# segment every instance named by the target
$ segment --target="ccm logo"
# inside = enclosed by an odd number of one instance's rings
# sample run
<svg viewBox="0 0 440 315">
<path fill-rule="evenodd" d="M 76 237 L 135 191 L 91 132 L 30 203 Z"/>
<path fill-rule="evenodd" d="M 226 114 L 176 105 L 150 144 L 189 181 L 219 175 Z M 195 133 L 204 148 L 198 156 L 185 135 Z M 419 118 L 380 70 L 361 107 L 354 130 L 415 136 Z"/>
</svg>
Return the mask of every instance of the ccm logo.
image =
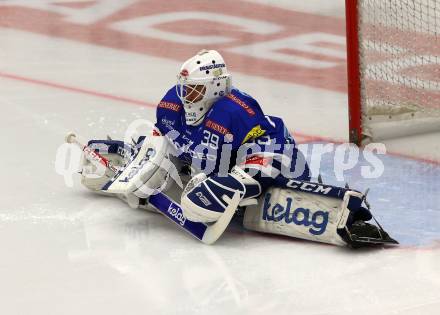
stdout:
<svg viewBox="0 0 440 315">
<path fill-rule="evenodd" d="M 332 191 L 332 187 L 314 183 L 299 181 L 293 180 L 289 180 L 286 185 L 288 187 L 301 190 L 304 191 L 310 192 L 319 193 L 326 195 L 330 192 Z"/>
</svg>

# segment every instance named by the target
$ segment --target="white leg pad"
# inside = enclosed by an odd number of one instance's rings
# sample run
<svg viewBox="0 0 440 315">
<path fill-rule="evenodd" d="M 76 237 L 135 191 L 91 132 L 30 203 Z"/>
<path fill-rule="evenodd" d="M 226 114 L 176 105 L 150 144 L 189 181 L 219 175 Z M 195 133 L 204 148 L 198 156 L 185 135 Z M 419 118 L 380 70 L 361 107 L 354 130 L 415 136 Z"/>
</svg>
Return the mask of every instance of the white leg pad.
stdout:
<svg viewBox="0 0 440 315">
<path fill-rule="evenodd" d="M 348 201 L 350 197 L 354 192 L 347 192 L 343 200 L 326 196 L 286 189 L 273 187 L 267 190 L 260 198 L 258 205 L 247 207 L 245 212 L 244 221 L 244 227 L 251 230 L 262 232 L 289 236 L 297 238 L 343 246 L 347 245 L 337 233 L 337 229 L 345 227 L 349 213 L 347 206 Z"/>
</svg>

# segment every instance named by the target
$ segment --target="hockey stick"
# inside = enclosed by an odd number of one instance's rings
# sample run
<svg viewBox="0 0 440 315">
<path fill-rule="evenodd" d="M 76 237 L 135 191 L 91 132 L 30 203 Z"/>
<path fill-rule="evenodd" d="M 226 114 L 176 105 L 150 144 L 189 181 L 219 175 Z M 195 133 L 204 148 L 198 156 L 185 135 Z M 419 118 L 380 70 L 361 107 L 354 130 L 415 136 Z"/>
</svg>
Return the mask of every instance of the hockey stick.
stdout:
<svg viewBox="0 0 440 315">
<path fill-rule="evenodd" d="M 227 200 L 228 206 L 218 221 L 211 225 L 208 225 L 203 223 L 191 221 L 186 218 L 180 205 L 161 192 L 157 191 L 154 195 L 150 196 L 148 202 L 156 208 L 160 212 L 175 223 L 181 228 L 206 244 L 213 244 L 223 233 L 230 222 L 236 210 L 241 199 L 238 191 L 234 193 L 232 199 Z M 117 173 L 118 170 L 112 165 L 110 161 L 86 145 L 81 144 L 76 138 L 75 133 L 68 133 L 65 138 L 66 142 L 79 146 L 88 160 L 97 162 Z"/>
<path fill-rule="evenodd" d="M 76 135 L 71 132 L 66 135 L 65 140 L 67 143 L 74 144 L 80 147 L 83 152 L 84 152 L 85 156 L 88 160 L 97 162 L 107 168 L 108 168 L 114 172 L 117 173 L 118 170 L 112 165 L 110 161 L 99 154 L 89 147 L 80 143 L 76 138 Z"/>
</svg>

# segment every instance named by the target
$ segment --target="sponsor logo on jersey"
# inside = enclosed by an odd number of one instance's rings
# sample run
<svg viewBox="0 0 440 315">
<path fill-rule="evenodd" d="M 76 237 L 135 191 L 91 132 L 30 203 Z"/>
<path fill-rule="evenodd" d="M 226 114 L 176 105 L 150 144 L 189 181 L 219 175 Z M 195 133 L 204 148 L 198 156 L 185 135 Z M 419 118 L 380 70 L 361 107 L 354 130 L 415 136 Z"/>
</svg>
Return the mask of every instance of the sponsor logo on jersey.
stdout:
<svg viewBox="0 0 440 315">
<path fill-rule="evenodd" d="M 166 119 L 167 118 L 163 118 L 162 117 L 161 122 L 166 128 L 171 130 L 174 129 L 174 123 L 176 123 L 172 120 Z"/>
<path fill-rule="evenodd" d="M 177 207 L 172 204 L 171 203 L 167 210 L 168 214 L 173 218 L 182 226 L 184 226 L 186 219 L 184 215 L 183 214 L 181 209 Z"/>
<path fill-rule="evenodd" d="M 206 127 L 211 129 L 223 135 L 230 133 L 228 129 L 225 127 L 209 119 L 208 119 L 205 124 Z"/>
<path fill-rule="evenodd" d="M 201 71 L 212 70 L 210 69 L 224 68 L 225 66 L 225 64 L 223 63 L 221 64 L 212 64 L 205 66 L 200 67 L 199 70 Z"/>
<path fill-rule="evenodd" d="M 247 134 L 243 140 L 242 143 L 243 144 L 249 141 L 249 140 L 253 140 L 265 134 L 266 130 L 263 130 L 260 125 L 256 125 L 258 126 L 253 127 Z"/>
<path fill-rule="evenodd" d="M 208 154 L 203 152 L 197 152 L 196 150 L 189 149 L 184 153 L 186 153 L 190 155 L 192 159 L 207 160 L 216 162 L 215 161 L 217 160 L 217 156 L 212 154 Z"/>
<path fill-rule="evenodd" d="M 265 166 L 269 165 L 270 161 L 270 159 L 259 155 L 255 155 L 246 159 L 246 161 L 242 164 L 247 165 L 258 165 Z"/>
<path fill-rule="evenodd" d="M 225 96 L 230 99 L 237 104 L 243 108 L 250 116 L 254 116 L 255 114 L 254 110 L 251 108 L 244 102 L 238 98 L 234 95 L 233 94 L 229 94 Z"/>
<path fill-rule="evenodd" d="M 177 151 L 178 156 L 179 156 L 183 153 L 188 154 L 191 158 L 195 159 L 206 160 L 215 161 L 217 160 L 217 156 L 213 154 L 209 154 L 201 151 L 197 151 L 190 148 L 195 143 L 185 136 L 185 138 L 189 140 L 189 143 L 185 144 L 181 144 L 177 141 L 176 140 L 169 137 L 169 135 L 165 135 L 170 141 Z M 186 156 L 182 156 L 183 159 Z M 184 137 L 183 135 L 182 138 L 184 138 Z"/>
<path fill-rule="evenodd" d="M 183 138 L 186 142 L 187 141 L 188 144 L 191 145 L 194 143 L 191 139 L 186 136 L 187 135 L 182 134 L 181 138 L 182 136 L 182 140 Z"/>
<path fill-rule="evenodd" d="M 294 224 L 298 226 L 303 226 L 307 228 L 309 233 L 316 236 L 318 235 L 322 235 L 326 230 L 329 219 L 329 212 L 320 210 L 316 211 L 300 207 L 292 210 L 293 198 L 286 198 L 286 207 L 278 203 L 272 206 L 270 202 L 271 194 L 267 192 L 264 202 L 262 220 L 270 222 L 280 222 L 284 221 L 287 224 Z"/>
<path fill-rule="evenodd" d="M 181 105 L 174 103 L 163 101 L 161 101 L 158 106 L 160 108 L 162 108 L 170 110 L 177 112 L 179 112 L 181 107 Z"/>
</svg>

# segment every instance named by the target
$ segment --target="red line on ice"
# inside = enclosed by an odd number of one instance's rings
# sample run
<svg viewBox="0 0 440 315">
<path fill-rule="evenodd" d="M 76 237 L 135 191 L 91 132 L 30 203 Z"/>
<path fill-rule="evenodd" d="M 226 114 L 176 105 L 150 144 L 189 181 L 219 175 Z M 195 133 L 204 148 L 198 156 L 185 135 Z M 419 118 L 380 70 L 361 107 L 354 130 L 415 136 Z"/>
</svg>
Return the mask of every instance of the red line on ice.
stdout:
<svg viewBox="0 0 440 315">
<path fill-rule="evenodd" d="M 34 84 L 49 87 L 71 92 L 89 95 L 97 97 L 109 99 L 110 100 L 123 102 L 132 104 L 139 105 L 146 107 L 156 108 L 156 105 L 151 104 L 146 102 L 129 98 L 91 90 L 69 86 L 42 80 L 25 77 L 8 73 L 0 72 L 0 77 Z"/>
</svg>

